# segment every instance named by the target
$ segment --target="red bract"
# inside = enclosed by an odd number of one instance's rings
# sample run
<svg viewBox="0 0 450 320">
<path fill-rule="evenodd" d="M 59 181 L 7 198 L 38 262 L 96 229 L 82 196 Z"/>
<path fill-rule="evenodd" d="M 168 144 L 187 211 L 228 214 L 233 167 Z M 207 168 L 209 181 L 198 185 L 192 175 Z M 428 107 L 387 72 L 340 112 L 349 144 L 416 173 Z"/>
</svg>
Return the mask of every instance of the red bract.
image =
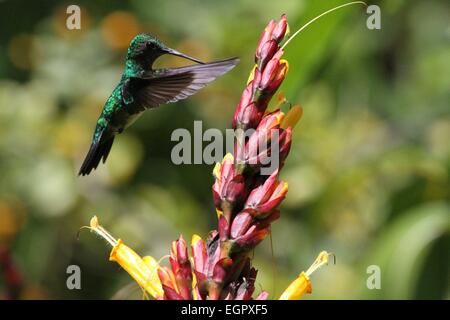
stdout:
<svg viewBox="0 0 450 320">
<path fill-rule="evenodd" d="M 253 221 L 253 218 L 251 214 L 247 212 L 243 211 L 236 215 L 236 216 L 233 221 L 233 223 L 231 229 L 231 237 L 235 239 L 244 234 L 248 229 Z"/>
<path fill-rule="evenodd" d="M 262 166 L 270 165 L 271 160 L 272 161 L 278 160 L 278 163 L 282 163 L 286 157 L 289 151 L 291 142 L 291 129 L 281 129 L 280 124 L 284 117 L 283 113 L 278 110 L 264 116 L 264 117 L 258 126 L 255 133 L 251 136 L 245 146 L 244 153 L 242 157 L 246 164 L 253 168 L 258 168 Z"/>
<path fill-rule="evenodd" d="M 233 120 L 232 124 L 233 128 L 237 128 L 237 124 L 240 124 L 239 128 L 245 129 L 246 128 L 254 128 L 258 123 L 262 117 L 264 113 L 265 107 L 259 107 L 256 102 L 252 101 L 253 93 L 253 80 L 247 86 L 245 90 L 237 107 Z"/>
<path fill-rule="evenodd" d="M 199 237 L 198 236 L 194 236 L 194 237 L 191 244 L 191 248 L 194 265 L 194 271 L 196 275 L 197 279 L 197 281 L 201 280 L 206 277 L 206 269 L 208 261 L 207 260 L 208 258 L 204 241 Z"/>
<path fill-rule="evenodd" d="M 280 127 L 280 124 L 284 118 L 284 113 L 279 110 L 276 110 L 276 111 L 266 114 L 263 119 L 262 119 L 258 125 L 257 130 L 263 131 L 267 131 L 272 129 L 276 129 Z"/>
<path fill-rule="evenodd" d="M 244 185 L 243 175 L 237 174 L 234 165 L 234 160 L 232 156 L 224 158 L 221 165 L 219 174 L 216 178 L 216 180 L 213 186 L 213 192 L 214 202 L 217 209 L 222 211 L 228 217 L 233 206 L 237 203 L 241 202 L 244 195 L 245 183 Z"/>
<path fill-rule="evenodd" d="M 261 76 L 261 80 L 258 84 L 257 89 L 265 94 L 273 94 L 278 88 L 281 84 L 285 77 L 288 69 L 287 61 L 279 61 L 283 53 L 283 49 L 279 49 L 277 52 L 267 64 L 266 68 L 262 72 Z"/>
<path fill-rule="evenodd" d="M 277 169 L 263 184 L 256 188 L 252 190 L 244 206 L 244 210 L 249 213 L 254 217 L 261 218 L 272 212 L 281 202 L 284 198 L 287 192 L 288 188 L 287 183 L 283 181 L 279 182 L 277 179 L 278 173 Z"/>
<path fill-rule="evenodd" d="M 262 45 L 258 53 L 259 56 L 256 56 L 255 58 L 258 64 L 259 61 L 258 68 L 260 68 L 261 69 L 265 67 L 270 58 L 271 57 L 277 52 L 278 48 L 278 44 L 273 40 L 269 40 Z"/>
<path fill-rule="evenodd" d="M 255 63 L 257 63 L 267 56 L 262 56 L 262 49 L 267 42 L 269 42 L 275 39 L 272 39 L 272 33 L 276 26 L 276 24 L 275 20 L 270 20 L 268 24 L 262 33 L 257 46 L 255 57 Z"/>
<path fill-rule="evenodd" d="M 162 287 L 164 291 L 164 299 L 167 300 L 183 300 L 183 298 L 177 291 L 176 283 L 175 281 L 175 277 L 172 271 L 172 270 L 167 267 L 162 267 L 158 269 L 158 275 L 162 285 Z"/>
<path fill-rule="evenodd" d="M 190 261 L 189 261 L 185 242 L 182 236 L 180 236 L 179 240 L 173 242 L 172 247 L 171 254 L 169 259 L 175 279 L 175 284 L 178 291 L 181 296 L 185 299 L 192 299 L 192 295 L 191 291 L 192 285 L 192 273 Z"/>
<path fill-rule="evenodd" d="M 285 14 L 283 14 L 280 19 L 272 33 L 272 39 L 274 39 L 277 43 L 281 42 L 284 38 L 286 34 L 287 28 L 287 18 Z"/>
</svg>

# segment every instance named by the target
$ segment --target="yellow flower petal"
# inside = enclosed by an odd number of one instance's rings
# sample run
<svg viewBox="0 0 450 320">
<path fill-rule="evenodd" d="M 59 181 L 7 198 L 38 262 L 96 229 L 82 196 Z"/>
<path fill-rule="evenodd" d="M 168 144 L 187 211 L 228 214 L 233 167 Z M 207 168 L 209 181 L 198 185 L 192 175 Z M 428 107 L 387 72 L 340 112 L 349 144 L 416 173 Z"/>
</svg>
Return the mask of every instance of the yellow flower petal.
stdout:
<svg viewBox="0 0 450 320">
<path fill-rule="evenodd" d="M 199 298 L 197 294 L 197 290 L 195 290 L 196 284 L 197 286 L 197 281 L 196 276 L 194 272 L 192 272 L 192 288 L 193 300 L 199 300 Z"/>
<path fill-rule="evenodd" d="M 213 174 L 216 179 L 220 179 L 220 175 L 221 163 L 217 162 L 213 170 Z"/>
<path fill-rule="evenodd" d="M 216 179 L 220 180 L 221 173 L 220 175 L 220 173 L 222 165 L 226 162 L 234 162 L 234 158 L 232 154 L 231 153 L 227 153 L 224 157 L 220 163 L 219 162 L 217 163 L 216 164 L 213 170 L 213 174 Z"/>
<path fill-rule="evenodd" d="M 222 165 L 225 162 L 230 161 L 228 162 L 233 162 L 234 160 L 233 154 L 231 153 L 227 153 L 224 157 L 222 161 Z"/>
<path fill-rule="evenodd" d="M 249 77 L 247 81 L 247 86 L 254 78 L 254 76 L 257 65 L 255 63 L 255 65 L 250 73 Z"/>
<path fill-rule="evenodd" d="M 283 122 L 285 117 L 285 113 L 280 111 L 276 113 L 276 121 L 274 121 L 273 125 L 278 125 L 282 123 Z"/>
<path fill-rule="evenodd" d="M 280 59 L 280 64 L 285 64 L 285 68 L 281 71 L 283 71 L 283 76 L 287 76 L 286 75 L 289 70 L 289 62 L 285 59 Z"/>
<path fill-rule="evenodd" d="M 298 105 L 294 105 L 288 112 L 282 122 L 281 125 L 282 128 L 285 129 L 289 127 L 294 128 L 303 115 L 303 109 Z"/>
<path fill-rule="evenodd" d="M 191 239 L 191 246 L 195 246 L 198 241 L 202 240 L 202 239 L 199 235 L 195 234 L 194 234 Z"/>
<path fill-rule="evenodd" d="M 280 190 L 279 194 L 283 194 L 285 195 L 288 191 L 289 186 L 288 182 L 284 181 L 281 183 L 283 183 L 282 186 L 282 190 Z"/>
</svg>

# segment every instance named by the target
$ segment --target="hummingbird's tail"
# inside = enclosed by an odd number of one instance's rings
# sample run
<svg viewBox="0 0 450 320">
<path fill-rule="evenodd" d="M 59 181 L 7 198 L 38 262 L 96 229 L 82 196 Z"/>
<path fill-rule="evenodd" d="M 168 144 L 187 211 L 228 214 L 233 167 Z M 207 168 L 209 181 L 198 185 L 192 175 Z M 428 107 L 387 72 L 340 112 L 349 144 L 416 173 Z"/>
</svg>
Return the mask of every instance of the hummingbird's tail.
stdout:
<svg viewBox="0 0 450 320">
<path fill-rule="evenodd" d="M 105 163 L 111 149 L 115 137 L 114 135 L 103 138 L 103 134 L 96 142 L 92 143 L 90 148 L 80 169 L 79 174 L 83 176 L 87 175 L 93 170 L 91 169 L 96 169 L 101 159 Z"/>
</svg>

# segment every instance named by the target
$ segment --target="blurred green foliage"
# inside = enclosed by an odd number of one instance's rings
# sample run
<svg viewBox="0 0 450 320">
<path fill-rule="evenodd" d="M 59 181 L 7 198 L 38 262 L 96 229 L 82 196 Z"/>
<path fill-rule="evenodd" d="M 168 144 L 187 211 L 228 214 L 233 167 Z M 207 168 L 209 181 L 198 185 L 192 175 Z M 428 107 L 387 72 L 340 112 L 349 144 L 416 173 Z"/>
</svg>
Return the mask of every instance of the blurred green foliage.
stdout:
<svg viewBox="0 0 450 320">
<path fill-rule="evenodd" d="M 182 232 L 188 239 L 194 232 L 204 236 L 215 226 L 216 219 L 211 197 L 212 165 L 176 165 L 170 162 L 171 132 L 180 126 L 193 131 L 193 120 L 204 120 L 204 128 L 228 129 L 236 105 L 253 63 L 253 53 L 260 34 L 268 20 L 286 12 L 292 31 L 313 17 L 343 1 L 259 1 L 255 0 L 207 1 L 194 0 L 176 1 L 76 1 L 82 8 L 82 30 L 69 32 L 65 27 L 67 3 L 59 1 L 7 1 L 0 1 L 0 242 L 10 247 L 25 279 L 23 298 L 112 298 L 119 289 L 132 282 L 126 273 L 107 261 L 109 250 L 103 242 L 86 233 L 77 241 L 76 232 L 95 213 L 111 232 L 141 253 L 161 257 L 169 252 L 170 242 Z M 324 249 L 335 253 L 338 263 L 313 275 L 314 293 L 307 298 L 341 299 L 450 298 L 450 24 L 449 1 L 375 1 L 382 9 L 382 30 L 367 30 L 365 8 L 350 7 L 320 20 L 305 31 L 285 49 L 290 69 L 282 88 L 289 101 L 303 105 L 305 115 L 294 132 L 293 146 L 282 176 L 290 183 L 288 196 L 282 206 L 282 217 L 273 227 L 273 255 L 266 240 L 254 254 L 254 264 L 260 270 L 257 283 L 277 297 L 283 288 L 311 263 L 318 252 Z M 134 34 L 140 31 L 151 31 L 170 46 L 204 60 L 219 59 L 237 55 L 242 59 L 239 66 L 190 99 L 149 112 L 116 141 L 108 162 L 88 177 L 75 176 L 89 145 L 93 127 L 105 100 L 120 77 L 126 46 Z M 82 290 L 69 291 L 66 287 L 66 266 L 76 264 L 82 268 Z M 381 269 L 381 290 L 368 290 L 366 267 L 377 264 Z M 174 58 L 161 58 L 160 65 L 177 65 L 184 62 Z M 140 298 L 139 290 L 135 290 L 120 297 Z"/>
</svg>

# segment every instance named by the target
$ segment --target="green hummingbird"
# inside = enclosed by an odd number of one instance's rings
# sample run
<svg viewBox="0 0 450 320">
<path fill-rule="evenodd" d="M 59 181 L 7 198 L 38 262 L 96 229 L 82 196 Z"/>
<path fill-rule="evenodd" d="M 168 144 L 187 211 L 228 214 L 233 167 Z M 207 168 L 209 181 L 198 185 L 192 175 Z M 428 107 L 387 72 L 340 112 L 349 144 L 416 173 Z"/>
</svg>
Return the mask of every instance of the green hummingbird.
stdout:
<svg viewBox="0 0 450 320">
<path fill-rule="evenodd" d="M 175 102 L 186 98 L 195 93 L 209 83 L 233 68 L 239 61 L 238 57 L 209 63 L 204 63 L 194 58 L 170 48 L 165 45 L 157 38 L 147 33 L 141 33 L 134 37 L 129 46 L 127 53 L 124 70 L 119 83 L 107 100 L 95 128 L 90 148 L 80 169 L 79 175 L 87 175 L 98 166 L 100 160 L 106 161 L 116 135 L 120 133 L 134 122 L 145 110 L 157 107 L 161 105 Z M 153 69 L 153 64 L 156 59 L 164 54 L 168 54 L 181 57 L 199 63 L 185 67 Z"/>
</svg>

